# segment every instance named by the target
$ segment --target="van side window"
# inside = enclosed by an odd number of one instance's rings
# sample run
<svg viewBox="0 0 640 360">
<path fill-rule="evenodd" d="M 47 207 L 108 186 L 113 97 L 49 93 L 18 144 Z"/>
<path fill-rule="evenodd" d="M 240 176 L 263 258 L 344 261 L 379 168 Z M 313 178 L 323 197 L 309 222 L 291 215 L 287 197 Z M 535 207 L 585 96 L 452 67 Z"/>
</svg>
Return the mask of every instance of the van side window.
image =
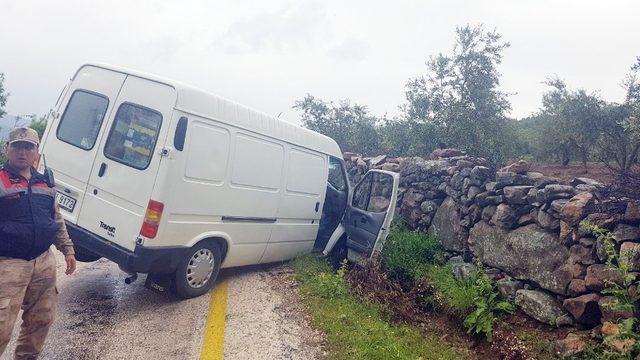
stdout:
<svg viewBox="0 0 640 360">
<path fill-rule="evenodd" d="M 389 206 L 393 192 L 393 177 L 387 174 L 375 173 L 370 172 L 365 177 L 355 188 L 351 206 L 368 212 L 379 213 L 385 212 Z"/>
<path fill-rule="evenodd" d="M 99 132 L 109 103 L 108 98 L 99 94 L 82 90 L 76 90 L 72 95 L 58 126 L 57 131 L 57 138 L 62 141 L 85 150 L 91 150 L 94 146 Z"/>
<path fill-rule="evenodd" d="M 108 158 L 140 170 L 147 168 L 151 160 L 158 136 L 162 121 L 162 115 L 158 112 L 141 106 L 128 103 L 122 103 L 116 114 L 109 136 L 105 145 L 104 154 Z"/>
<path fill-rule="evenodd" d="M 369 203 L 373 174 L 369 172 L 365 177 L 356 187 L 353 193 L 352 206 L 361 210 L 367 210 Z"/>
<path fill-rule="evenodd" d="M 345 175 L 343 171 L 342 163 L 336 158 L 330 156 L 329 163 L 329 169 L 328 182 L 339 191 L 346 191 L 346 184 Z"/>
</svg>

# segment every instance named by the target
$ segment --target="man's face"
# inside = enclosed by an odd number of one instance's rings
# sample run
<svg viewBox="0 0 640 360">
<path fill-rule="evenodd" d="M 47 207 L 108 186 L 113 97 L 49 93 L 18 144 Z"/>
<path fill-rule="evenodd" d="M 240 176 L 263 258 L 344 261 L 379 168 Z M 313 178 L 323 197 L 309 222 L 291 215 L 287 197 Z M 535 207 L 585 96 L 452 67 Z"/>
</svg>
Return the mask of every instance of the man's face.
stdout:
<svg viewBox="0 0 640 360">
<path fill-rule="evenodd" d="M 23 170 L 28 168 L 33 165 L 36 160 L 38 156 L 38 149 L 36 145 L 30 142 L 22 141 L 18 141 L 7 145 L 6 153 L 7 157 L 7 163 L 11 166 L 19 170 Z"/>
</svg>

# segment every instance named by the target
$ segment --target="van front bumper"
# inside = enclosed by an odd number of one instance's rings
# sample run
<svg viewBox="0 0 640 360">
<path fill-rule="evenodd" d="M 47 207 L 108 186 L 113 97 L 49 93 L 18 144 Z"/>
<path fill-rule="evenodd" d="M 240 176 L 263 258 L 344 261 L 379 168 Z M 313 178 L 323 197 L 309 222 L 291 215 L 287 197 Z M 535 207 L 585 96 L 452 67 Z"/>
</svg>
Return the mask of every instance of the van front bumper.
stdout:
<svg viewBox="0 0 640 360">
<path fill-rule="evenodd" d="M 67 229 L 77 251 L 104 257 L 120 265 L 122 268 L 132 272 L 163 274 L 169 274 L 175 272 L 179 263 L 184 256 L 188 248 L 182 247 L 173 247 L 151 248 L 137 245 L 133 252 L 88 231 L 72 223 L 66 222 Z"/>
</svg>

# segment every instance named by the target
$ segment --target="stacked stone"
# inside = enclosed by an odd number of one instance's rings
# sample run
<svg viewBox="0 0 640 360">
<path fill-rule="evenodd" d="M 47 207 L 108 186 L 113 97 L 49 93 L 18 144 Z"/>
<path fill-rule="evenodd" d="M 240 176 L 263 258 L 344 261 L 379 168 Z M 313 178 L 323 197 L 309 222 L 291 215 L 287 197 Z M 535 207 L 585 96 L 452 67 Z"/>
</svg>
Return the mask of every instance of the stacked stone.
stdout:
<svg viewBox="0 0 640 360">
<path fill-rule="evenodd" d="M 600 294 L 607 280 L 619 281 L 613 272 L 606 267 L 606 254 L 602 244 L 579 227 L 581 221 L 586 220 L 611 230 L 618 241 L 617 251 L 631 251 L 633 271 L 640 271 L 640 209 L 637 204 L 627 199 L 609 199 L 600 195 L 602 185 L 590 178 L 577 178 L 569 183 L 531 171 L 527 162 L 520 161 L 497 171 L 490 169 L 485 159 L 472 157 L 454 149 L 435 150 L 428 159 L 416 157 L 391 159 L 384 156 L 366 158 L 356 154 L 344 154 L 351 181 L 357 182 L 371 168 L 398 171 L 401 176 L 397 214 L 402 217 L 409 228 L 433 233 L 452 256 L 453 267 L 458 277 L 468 273 L 473 260 L 480 260 L 503 295 L 513 300 L 526 313 L 537 320 L 554 325 L 578 324 L 591 327 L 607 320 L 634 315 L 613 313 L 604 305 L 613 299 Z"/>
</svg>

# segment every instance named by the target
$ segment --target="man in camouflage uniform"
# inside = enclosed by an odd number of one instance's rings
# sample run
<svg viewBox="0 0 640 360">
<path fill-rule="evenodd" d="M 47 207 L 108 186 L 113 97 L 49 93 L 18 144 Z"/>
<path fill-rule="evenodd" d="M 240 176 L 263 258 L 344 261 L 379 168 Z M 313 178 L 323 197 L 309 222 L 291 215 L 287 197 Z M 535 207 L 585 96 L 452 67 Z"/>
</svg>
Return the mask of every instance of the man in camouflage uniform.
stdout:
<svg viewBox="0 0 640 360">
<path fill-rule="evenodd" d="M 19 310 L 23 309 L 22 324 L 15 352 L 15 359 L 36 359 L 42 350 L 47 332 L 54 319 L 57 302 L 56 275 L 56 260 L 50 248 L 53 243 L 65 255 L 66 265 L 66 275 L 74 272 L 76 265 L 73 246 L 55 201 L 55 191 L 47 185 L 46 178 L 32 167 L 38 156 L 39 137 L 34 130 L 27 128 L 16 128 L 10 134 L 9 140 L 5 147 L 7 162 L 0 170 L 0 355 L 3 353 L 10 339 Z"/>
</svg>

